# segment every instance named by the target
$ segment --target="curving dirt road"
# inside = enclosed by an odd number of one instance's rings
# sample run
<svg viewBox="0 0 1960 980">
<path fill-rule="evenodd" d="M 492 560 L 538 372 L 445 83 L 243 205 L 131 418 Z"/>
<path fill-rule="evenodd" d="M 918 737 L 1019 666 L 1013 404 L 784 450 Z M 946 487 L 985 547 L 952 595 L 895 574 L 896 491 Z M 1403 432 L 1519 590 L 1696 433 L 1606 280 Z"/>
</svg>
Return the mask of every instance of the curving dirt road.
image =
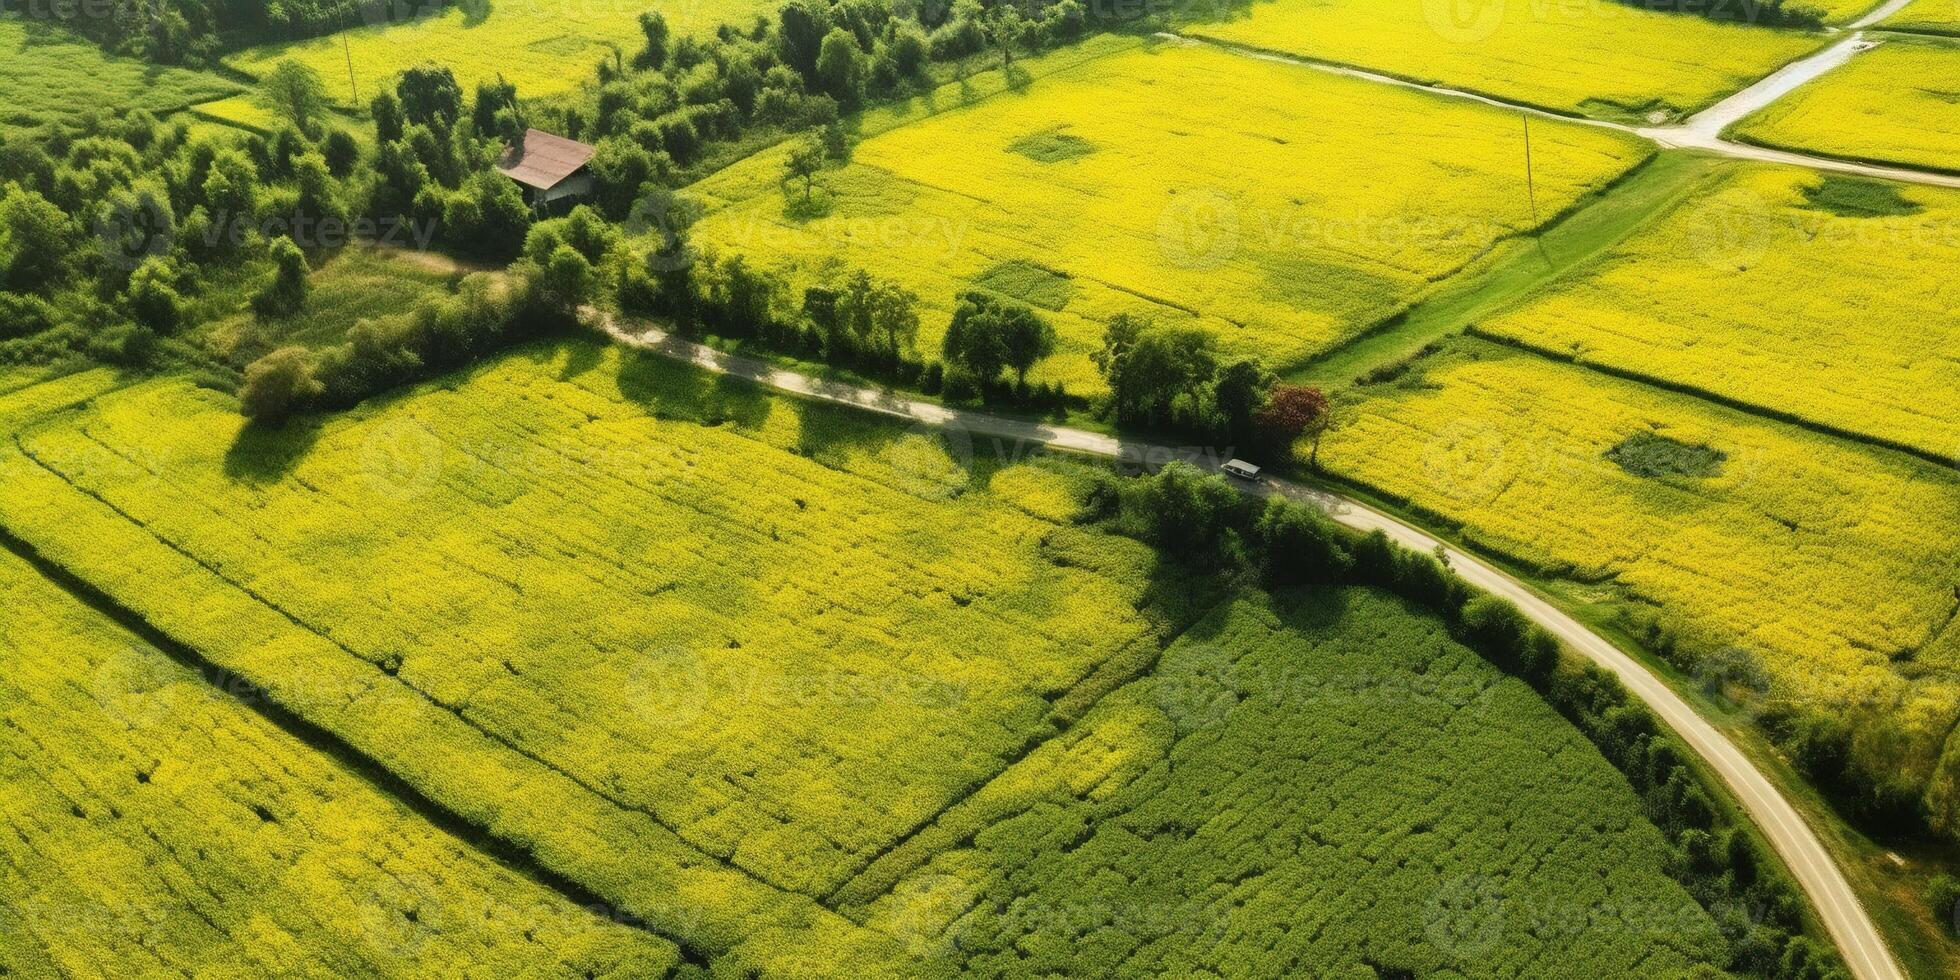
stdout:
<svg viewBox="0 0 1960 980">
<path fill-rule="evenodd" d="M 1403 546 L 1430 553 L 1442 547 L 1453 569 L 1471 584 L 1514 601 L 1526 615 L 1617 678 L 1717 772 L 1796 876 L 1855 975 L 1862 980 L 1899 980 L 1904 977 L 1873 923 L 1819 839 L 1779 791 L 1726 736 L 1705 721 L 1681 697 L 1636 660 L 1510 576 L 1397 519 L 1337 494 L 1274 477 L 1243 485 L 1257 495 L 1277 495 L 1319 506 L 1342 524 L 1365 531 L 1379 529 Z M 654 330 L 631 331 L 603 313 L 586 311 L 616 341 L 797 395 L 849 405 L 931 426 L 961 429 L 970 435 L 1003 439 L 1092 455 L 1137 460 L 1186 458 L 1172 448 L 1085 431 L 955 409 L 779 369 L 758 360 L 731 355 Z"/>
<path fill-rule="evenodd" d="M 1831 171 L 1907 183 L 1960 189 L 1960 175 L 1899 166 L 1889 166 L 1757 146 L 1723 139 L 1721 131 L 1876 45 L 1857 29 L 1879 22 L 1907 4 L 1911 0 L 1889 0 L 1850 25 L 1853 35 L 1792 63 L 1684 121 L 1670 125 L 1645 127 L 1568 115 L 1483 94 L 1420 83 L 1362 69 L 1205 38 L 1193 38 L 1165 31 L 1155 36 L 1173 42 L 1208 45 L 1244 57 L 1292 65 L 1380 84 L 1419 90 L 1448 98 L 1471 101 L 1562 122 L 1605 128 L 1640 136 L 1668 148 L 1696 149 L 1728 157 Z"/>
</svg>

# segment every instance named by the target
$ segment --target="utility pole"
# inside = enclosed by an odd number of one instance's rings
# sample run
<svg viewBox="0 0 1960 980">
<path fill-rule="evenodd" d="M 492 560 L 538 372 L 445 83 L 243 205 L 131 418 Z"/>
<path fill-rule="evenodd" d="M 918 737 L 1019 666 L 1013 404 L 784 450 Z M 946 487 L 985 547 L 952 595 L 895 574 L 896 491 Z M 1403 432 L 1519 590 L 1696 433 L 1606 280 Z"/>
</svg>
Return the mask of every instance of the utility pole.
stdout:
<svg viewBox="0 0 1960 980">
<path fill-rule="evenodd" d="M 348 41 L 347 32 L 342 32 L 343 48 L 350 85 L 350 106 L 358 110 L 359 104 L 354 72 L 351 60 L 351 49 Z"/>
<path fill-rule="evenodd" d="M 1538 224 L 1539 220 L 1535 200 L 1535 185 L 1533 175 L 1531 140 L 1528 113 L 1520 113 L 1523 124 L 1526 170 L 1527 184 L 1532 218 L 1534 227 Z"/>
</svg>

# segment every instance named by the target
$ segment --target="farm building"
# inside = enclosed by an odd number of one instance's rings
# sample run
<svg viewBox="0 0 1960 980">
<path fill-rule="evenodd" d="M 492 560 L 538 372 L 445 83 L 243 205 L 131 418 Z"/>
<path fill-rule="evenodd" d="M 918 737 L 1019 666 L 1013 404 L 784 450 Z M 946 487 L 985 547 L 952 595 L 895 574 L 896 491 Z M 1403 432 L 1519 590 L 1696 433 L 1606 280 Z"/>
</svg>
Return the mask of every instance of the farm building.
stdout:
<svg viewBox="0 0 1960 980">
<path fill-rule="evenodd" d="M 596 151 L 593 146 L 534 129 L 528 129 L 521 144 L 506 147 L 497 164 L 498 171 L 523 186 L 526 200 L 536 209 L 545 209 L 557 202 L 569 202 L 590 195 L 593 180 L 586 166 Z"/>
</svg>

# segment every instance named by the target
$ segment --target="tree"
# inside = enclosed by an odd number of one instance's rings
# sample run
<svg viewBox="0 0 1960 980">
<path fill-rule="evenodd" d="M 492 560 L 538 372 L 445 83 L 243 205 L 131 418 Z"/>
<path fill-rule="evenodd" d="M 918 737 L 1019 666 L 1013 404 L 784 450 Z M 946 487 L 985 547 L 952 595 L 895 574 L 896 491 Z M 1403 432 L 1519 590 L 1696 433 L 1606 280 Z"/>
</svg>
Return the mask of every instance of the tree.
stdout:
<svg viewBox="0 0 1960 980">
<path fill-rule="evenodd" d="M 384 144 L 393 142 L 402 138 L 405 124 L 405 120 L 400 99 L 394 92 L 384 89 L 374 96 L 370 103 L 370 110 L 375 126 L 377 142 Z"/>
<path fill-rule="evenodd" d="M 807 82 L 814 80 L 819 51 L 823 40 L 830 30 L 830 18 L 827 5 L 819 0 L 792 0 L 779 10 L 778 44 L 783 62 L 800 74 Z"/>
<path fill-rule="evenodd" d="M 289 59 L 279 61 L 261 81 L 258 92 L 259 103 L 285 117 L 302 133 L 310 137 L 318 132 L 317 120 L 328 111 L 329 100 L 325 86 L 317 72 L 302 63 Z"/>
<path fill-rule="evenodd" d="M 33 292 L 61 278 L 76 243 L 76 235 L 67 215 L 37 192 L 6 184 L 4 193 L 0 193 L 0 284 L 19 292 Z"/>
<path fill-rule="evenodd" d="M 1026 389 L 1026 374 L 1037 362 L 1053 353 L 1056 341 L 1056 332 L 1051 324 L 1028 307 L 1003 304 L 1000 308 L 1002 340 L 1006 353 L 1006 365 L 1016 372 L 1017 388 Z"/>
<path fill-rule="evenodd" d="M 643 48 L 634 58 L 635 68 L 658 70 L 664 67 L 667 58 L 670 30 L 664 17 L 659 11 L 650 11 L 639 14 L 638 23 L 645 40 Z"/>
<path fill-rule="evenodd" d="M 984 294 L 969 291 L 961 296 L 942 343 L 942 355 L 949 364 L 965 369 L 982 382 L 989 382 L 997 377 L 1006 364 L 1009 356 L 1002 338 L 996 305 Z"/>
<path fill-rule="evenodd" d="M 782 181 L 785 192 L 796 179 L 803 181 L 803 200 L 810 201 L 816 175 L 825 167 L 825 153 L 820 139 L 813 135 L 792 145 L 783 165 L 784 171 Z"/>
<path fill-rule="evenodd" d="M 1011 67 L 1014 50 L 1019 47 L 1032 47 L 1039 30 L 1023 16 L 1017 4 L 1011 3 L 1001 3 L 994 6 L 986 19 L 986 32 L 988 41 L 1001 55 L 1003 69 Z"/>
<path fill-rule="evenodd" d="M 1095 358 L 1110 387 L 1112 408 L 1120 422 L 1159 425 L 1171 421 L 1180 397 L 1197 405 L 1204 386 L 1216 373 L 1215 341 L 1209 333 L 1194 327 L 1151 327 L 1134 318 L 1118 315 L 1106 326 L 1104 346 Z"/>
<path fill-rule="evenodd" d="M 1282 453 L 1303 435 L 1311 437 L 1310 466 L 1317 468 L 1317 453 L 1322 436 L 1331 426 L 1333 419 L 1331 402 L 1320 388 L 1309 386 L 1279 385 L 1273 388 L 1267 402 L 1257 413 L 1256 426 L 1263 440 L 1277 452 Z"/>
<path fill-rule="evenodd" d="M 822 39 L 816 66 L 816 83 L 819 89 L 837 99 L 840 104 L 847 106 L 856 104 L 861 94 L 864 71 L 864 55 L 854 35 L 840 26 L 832 29 Z"/>
<path fill-rule="evenodd" d="M 463 94 L 451 71 L 446 67 L 429 61 L 406 69 L 397 85 L 397 92 L 404 117 L 410 123 L 427 126 L 447 137 L 462 112 Z"/>
<path fill-rule="evenodd" d="M 308 262 L 303 252 L 289 237 L 275 237 L 270 244 L 269 254 L 274 266 L 274 276 L 253 297 L 253 306 L 259 316 L 267 318 L 284 318 L 297 313 L 302 307 L 310 287 Z"/>
<path fill-rule="evenodd" d="M 542 269 L 539 281 L 542 297 L 551 312 L 569 319 L 575 317 L 578 309 L 588 301 L 593 293 L 595 277 L 594 270 L 586 258 L 570 245 L 561 244 L 551 254 Z"/>
<path fill-rule="evenodd" d="M 949 362 L 968 369 L 982 382 L 993 381 L 1005 367 L 1015 369 L 1020 386 L 1025 386 L 1025 375 L 1034 363 L 1052 352 L 1056 337 L 1052 326 L 1026 306 L 1004 303 L 987 294 L 969 291 L 961 296 L 942 347 L 942 353 Z"/>
<path fill-rule="evenodd" d="M 328 132 L 322 143 L 322 154 L 331 174 L 338 178 L 345 178 L 352 174 L 360 156 L 359 146 L 351 134 L 344 129 L 336 128 Z"/>
<path fill-rule="evenodd" d="M 161 256 L 153 256 L 144 260 L 131 275 L 126 296 L 126 303 L 132 315 L 139 324 L 161 334 L 175 332 L 182 315 L 182 298 L 175 287 L 176 269 L 169 259 Z"/>
<path fill-rule="evenodd" d="M 880 280 L 875 285 L 869 297 L 873 335 L 880 339 L 880 344 L 887 361 L 895 365 L 916 342 L 920 321 L 916 308 L 917 295 L 893 282 Z"/>
<path fill-rule="evenodd" d="M 1235 361 L 1220 371 L 1213 386 L 1212 401 L 1220 417 L 1220 425 L 1227 438 L 1236 446 L 1249 447 L 1254 433 L 1254 417 L 1266 400 L 1274 381 L 1273 375 L 1262 367 L 1257 360 L 1247 358 Z"/>
<path fill-rule="evenodd" d="M 240 410 L 248 418 L 275 424 L 281 423 L 294 412 L 303 408 L 324 393 L 325 387 L 316 377 L 312 356 L 304 347 L 290 346 L 273 351 L 248 366 L 240 393 Z"/>
</svg>

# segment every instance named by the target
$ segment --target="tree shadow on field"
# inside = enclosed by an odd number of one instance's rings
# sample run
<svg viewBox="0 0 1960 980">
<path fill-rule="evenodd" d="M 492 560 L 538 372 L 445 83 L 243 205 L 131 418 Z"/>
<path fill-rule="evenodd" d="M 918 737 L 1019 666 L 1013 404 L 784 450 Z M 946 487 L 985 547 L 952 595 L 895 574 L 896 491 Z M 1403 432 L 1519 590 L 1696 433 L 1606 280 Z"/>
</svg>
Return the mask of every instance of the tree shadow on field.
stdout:
<svg viewBox="0 0 1960 980">
<path fill-rule="evenodd" d="M 595 342 L 567 342 L 563 344 L 549 346 L 543 349 L 548 354 L 563 354 L 564 361 L 557 376 L 558 381 L 567 382 L 585 375 L 603 363 L 606 347 Z"/>
<path fill-rule="evenodd" d="M 756 384 L 733 377 L 717 374 L 650 352 L 623 349 L 617 376 L 618 391 L 623 400 L 642 407 L 655 418 L 688 421 L 710 426 L 732 423 L 739 429 L 755 430 L 765 423 L 775 406 L 773 398 Z"/>
<path fill-rule="evenodd" d="M 279 426 L 253 420 L 242 427 L 224 456 L 223 472 L 230 479 L 255 486 L 261 486 L 278 482 L 286 478 L 317 443 L 328 419 L 333 418 L 331 414 L 297 417 Z"/>
<path fill-rule="evenodd" d="M 463 17 L 463 27 L 472 28 L 480 25 L 488 19 L 492 12 L 492 5 L 491 0 L 458 0 L 457 7 L 461 10 Z"/>
</svg>

